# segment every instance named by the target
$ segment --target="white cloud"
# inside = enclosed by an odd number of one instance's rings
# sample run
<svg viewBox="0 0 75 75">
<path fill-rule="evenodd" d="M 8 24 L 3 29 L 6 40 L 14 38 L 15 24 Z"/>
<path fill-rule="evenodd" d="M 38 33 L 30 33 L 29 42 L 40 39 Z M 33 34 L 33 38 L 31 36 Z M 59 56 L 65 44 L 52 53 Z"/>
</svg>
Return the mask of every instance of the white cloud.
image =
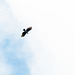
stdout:
<svg viewBox="0 0 75 75">
<path fill-rule="evenodd" d="M 13 70 L 11 69 L 13 69 L 12 66 L 7 63 L 7 59 L 5 58 L 4 54 L 0 49 L 0 75 L 11 75 Z"/>
<path fill-rule="evenodd" d="M 0 75 L 11 75 L 12 73 L 12 67 L 3 62 L 0 61 Z"/>
<path fill-rule="evenodd" d="M 5 56 L 3 51 L 4 51 L 1 46 L 2 46 L 3 42 L 4 39 L 7 38 L 8 35 L 11 34 L 12 32 L 9 32 L 10 29 L 8 27 L 9 26 L 8 24 L 10 24 L 8 23 L 10 19 L 10 13 L 9 13 L 9 10 L 6 5 L 1 2 L 0 2 L 0 75 L 11 75 L 12 74 L 13 68 L 12 66 L 8 64 L 6 57 Z M 9 33 L 8 33 L 9 32 Z"/>
<path fill-rule="evenodd" d="M 57 0 L 58 1 L 52 0 L 54 1 L 44 0 L 37 0 L 39 1 L 33 0 L 6 0 L 8 4 L 9 4 L 14 15 L 18 20 L 22 22 L 27 26 L 33 26 L 33 28 L 29 35 L 25 37 L 25 38 L 30 46 L 32 52 L 34 56 L 30 62 L 28 62 L 28 64 L 31 69 L 31 75 L 75 75 L 75 59 L 74 61 L 75 55 L 75 21 L 74 23 L 75 18 L 75 14 L 74 6 L 75 8 L 74 1 L 75 0 L 70 1 L 66 0 L 61 1 Z M 26 49 L 25 46 L 22 48 Z"/>
<path fill-rule="evenodd" d="M 10 7 L 8 6 L 8 4 L 5 3 L 4 4 L 0 2 L 0 34 L 1 34 L 0 41 L 2 41 L 5 37 L 7 38 L 8 37 L 12 35 L 13 37 L 17 37 L 18 40 L 18 38 L 17 35 L 21 36 L 21 32 L 22 30 L 21 29 L 22 29 L 21 24 L 18 24 L 18 22 L 17 22 L 16 18 L 15 19 L 10 9 Z M 13 36 L 14 34 L 15 36 Z M 20 23 L 20 22 L 19 23 Z M 20 28 L 21 28 L 21 29 Z M 19 32 L 20 31 L 20 32 Z"/>
</svg>

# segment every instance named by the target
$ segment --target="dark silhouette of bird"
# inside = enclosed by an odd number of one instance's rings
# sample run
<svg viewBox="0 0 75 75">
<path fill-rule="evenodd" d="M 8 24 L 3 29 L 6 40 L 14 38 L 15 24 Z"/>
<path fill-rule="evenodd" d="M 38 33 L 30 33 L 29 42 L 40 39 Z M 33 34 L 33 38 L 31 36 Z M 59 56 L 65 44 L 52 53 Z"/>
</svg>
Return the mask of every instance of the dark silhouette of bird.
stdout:
<svg viewBox="0 0 75 75">
<path fill-rule="evenodd" d="M 28 35 L 28 33 L 32 28 L 33 27 L 29 27 L 25 30 L 24 28 L 21 36 L 22 37 L 24 37 L 27 33 Z"/>
</svg>

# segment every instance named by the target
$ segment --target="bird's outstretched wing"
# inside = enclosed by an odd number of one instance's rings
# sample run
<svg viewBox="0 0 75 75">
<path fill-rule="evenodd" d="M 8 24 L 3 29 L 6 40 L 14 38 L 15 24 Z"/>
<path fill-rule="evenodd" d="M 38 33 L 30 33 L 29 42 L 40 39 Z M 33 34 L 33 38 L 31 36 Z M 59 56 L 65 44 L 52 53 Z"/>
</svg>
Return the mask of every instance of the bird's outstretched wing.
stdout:
<svg viewBox="0 0 75 75">
<path fill-rule="evenodd" d="M 21 36 L 22 37 L 24 37 L 26 34 L 26 32 L 23 32 Z"/>
<path fill-rule="evenodd" d="M 32 27 L 28 27 L 26 30 L 27 34 L 32 28 Z"/>
</svg>

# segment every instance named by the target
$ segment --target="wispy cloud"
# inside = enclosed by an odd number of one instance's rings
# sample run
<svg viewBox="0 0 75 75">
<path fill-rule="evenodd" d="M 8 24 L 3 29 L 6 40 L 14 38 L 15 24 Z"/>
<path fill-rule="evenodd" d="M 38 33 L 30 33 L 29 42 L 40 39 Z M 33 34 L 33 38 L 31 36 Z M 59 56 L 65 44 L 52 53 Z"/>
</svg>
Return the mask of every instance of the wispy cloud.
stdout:
<svg viewBox="0 0 75 75">
<path fill-rule="evenodd" d="M 21 32 L 22 32 L 20 24 L 18 23 L 16 19 L 13 15 L 8 4 L 5 2 L 0 1 L 0 75 L 26 75 L 24 74 L 29 75 L 30 75 L 30 71 L 28 66 L 27 65 L 26 61 L 23 60 L 23 58 L 22 54 L 20 54 L 21 51 L 23 47 L 23 40 L 21 38 Z"/>
<path fill-rule="evenodd" d="M 74 0 L 70 1 L 66 0 L 61 1 L 57 0 L 51 0 L 53 1 L 47 0 L 37 0 L 39 1 L 33 0 L 6 0 L 10 7 L 13 14 L 16 18 L 18 20 L 23 23 L 23 24 L 21 28 L 24 27 L 29 26 L 29 25 L 33 26 L 33 28 L 32 33 L 31 33 L 27 36 L 21 41 L 27 42 L 30 48 L 26 49 L 27 45 L 25 42 L 23 45 L 21 53 L 17 54 L 20 56 L 20 55 L 25 58 L 27 56 L 23 54 L 29 53 L 26 55 L 30 54 L 30 57 L 32 57 L 31 60 L 25 59 L 30 68 L 31 74 L 32 75 L 75 75 L 75 62 L 74 58 L 75 56 L 75 21 L 74 23 L 75 17 L 75 13 L 74 6 L 75 8 Z M 23 26 L 24 24 L 27 26 Z M 33 55 L 31 55 L 32 52 Z"/>
</svg>

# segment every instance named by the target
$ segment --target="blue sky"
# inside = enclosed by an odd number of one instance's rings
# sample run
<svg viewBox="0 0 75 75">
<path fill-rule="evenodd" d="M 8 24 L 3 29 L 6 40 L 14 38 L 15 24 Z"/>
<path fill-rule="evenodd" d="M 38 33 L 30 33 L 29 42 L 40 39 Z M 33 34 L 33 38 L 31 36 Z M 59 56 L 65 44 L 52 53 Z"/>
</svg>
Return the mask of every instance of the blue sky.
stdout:
<svg viewBox="0 0 75 75">
<path fill-rule="evenodd" d="M 0 8 L 0 15 L 3 17 L 0 17 L 0 21 L 1 19 L 0 24 L 0 33 L 1 35 L 0 40 L 1 38 L 0 43 L 0 53 L 1 51 L 0 55 L 1 53 L 0 58 L 0 62 L 4 63 L 5 65 L 5 67 L 3 64 L 1 68 L 0 66 L 0 71 L 1 70 L 3 66 L 4 66 L 3 70 L 1 71 L 0 72 L 0 75 L 30 75 L 30 70 L 28 66 L 26 61 L 25 60 L 24 61 L 22 57 L 20 58 L 17 57 L 17 54 L 21 52 L 19 51 L 22 50 L 23 43 L 24 43 L 20 36 L 21 36 L 21 33 L 18 37 L 16 34 L 18 33 L 14 34 L 14 32 L 19 32 L 17 30 L 17 26 L 16 28 L 15 24 L 17 24 L 17 21 L 13 19 L 16 19 L 14 18 L 12 13 L 10 9 L 8 4 L 6 4 L 6 2 L 2 0 L 1 2 L 0 0 L 0 5 L 1 3 Z M 29 48 L 27 48 L 28 47 L 30 47 L 26 45 L 26 46 L 27 51 Z M 14 24 L 14 28 L 13 25 L 13 23 Z M 21 31 L 22 33 L 22 30 Z"/>
<path fill-rule="evenodd" d="M 75 7 L 75 1 L 73 0 L 62 0 L 64 1 L 58 0 L 6 0 L 2 1 L 0 0 L 0 67 L 0 75 L 75 75 Z M 27 35 L 23 38 L 21 37 L 22 29 L 25 28 L 30 27 L 28 26 L 32 26 L 32 31 Z"/>
<path fill-rule="evenodd" d="M 18 53 L 21 49 L 22 45 L 23 42 L 19 41 L 17 42 L 17 40 L 14 41 L 13 39 L 12 41 L 9 39 L 5 39 L 1 42 L 3 42 L 2 47 L 3 53 L 5 57 L 7 60 L 7 64 L 10 65 L 8 64 L 12 65 L 13 69 L 13 71 L 12 75 L 14 74 L 15 75 L 20 75 L 23 74 L 21 75 L 27 74 L 25 75 L 30 75 L 29 69 L 27 65 L 26 61 L 20 58 L 17 58 L 16 53 L 17 55 L 17 51 Z M 14 43 L 12 42 L 13 40 L 14 42 Z M 20 44 L 19 45 L 19 43 L 20 43 Z M 15 42 L 15 41 L 16 41 L 16 42 Z"/>
</svg>

